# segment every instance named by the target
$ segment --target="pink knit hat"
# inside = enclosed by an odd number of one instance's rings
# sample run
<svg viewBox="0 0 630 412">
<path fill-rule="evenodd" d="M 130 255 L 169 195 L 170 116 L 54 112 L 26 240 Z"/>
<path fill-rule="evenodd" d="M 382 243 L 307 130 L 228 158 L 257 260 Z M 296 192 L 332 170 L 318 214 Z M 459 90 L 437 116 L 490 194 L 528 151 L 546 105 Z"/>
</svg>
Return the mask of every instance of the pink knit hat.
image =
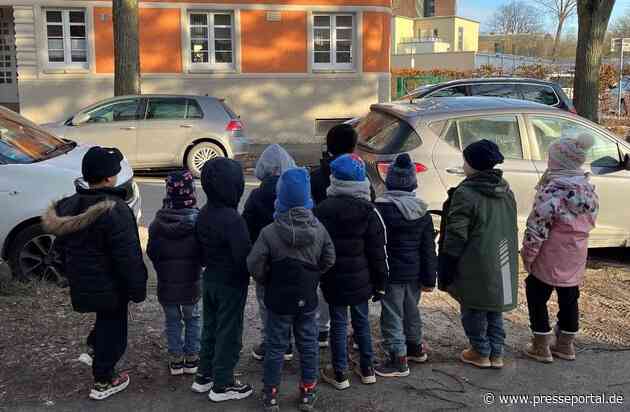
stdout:
<svg viewBox="0 0 630 412">
<path fill-rule="evenodd" d="M 549 153 L 548 168 L 551 170 L 577 170 L 582 167 L 586 160 L 586 154 L 594 146 L 594 140 L 592 135 L 588 134 L 581 134 L 576 138 L 562 138 L 554 142 L 549 148 Z"/>
</svg>

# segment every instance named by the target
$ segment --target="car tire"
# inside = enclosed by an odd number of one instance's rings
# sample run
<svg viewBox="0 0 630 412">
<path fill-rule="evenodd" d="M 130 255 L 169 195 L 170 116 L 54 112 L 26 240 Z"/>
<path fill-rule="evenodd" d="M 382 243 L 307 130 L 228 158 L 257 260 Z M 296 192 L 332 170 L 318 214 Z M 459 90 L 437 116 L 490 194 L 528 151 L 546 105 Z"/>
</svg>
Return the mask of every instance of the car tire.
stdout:
<svg viewBox="0 0 630 412">
<path fill-rule="evenodd" d="M 220 157 L 225 157 L 225 154 L 222 148 L 213 143 L 207 142 L 202 142 L 195 145 L 188 151 L 186 159 L 186 165 L 188 169 L 195 177 L 200 178 L 203 165 L 204 163 L 213 158 Z"/>
<path fill-rule="evenodd" d="M 60 284 L 66 283 L 65 277 L 61 274 L 59 257 L 54 247 L 54 236 L 45 232 L 41 224 L 35 223 L 22 229 L 13 240 L 10 246 L 8 254 L 9 265 L 14 278 L 21 281 L 38 280 L 46 280 Z"/>
</svg>

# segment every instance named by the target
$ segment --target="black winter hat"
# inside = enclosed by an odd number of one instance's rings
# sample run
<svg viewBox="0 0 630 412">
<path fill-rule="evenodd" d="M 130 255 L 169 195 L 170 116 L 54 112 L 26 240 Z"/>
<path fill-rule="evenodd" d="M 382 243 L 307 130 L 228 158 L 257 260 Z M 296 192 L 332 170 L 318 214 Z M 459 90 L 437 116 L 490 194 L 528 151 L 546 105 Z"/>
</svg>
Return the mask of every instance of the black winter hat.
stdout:
<svg viewBox="0 0 630 412">
<path fill-rule="evenodd" d="M 411 160 L 410 156 L 406 153 L 398 155 L 393 164 L 391 164 L 388 170 L 386 180 L 386 186 L 388 190 L 413 191 L 418 187 L 415 164 Z"/>
<path fill-rule="evenodd" d="M 355 131 L 354 127 L 348 124 L 340 124 L 331 128 L 327 134 L 326 141 L 328 152 L 335 157 L 339 155 L 353 153 L 356 147 L 358 138 L 357 132 Z"/>
<path fill-rule="evenodd" d="M 504 157 L 496 143 L 486 139 L 482 139 L 482 140 L 472 143 L 464 149 L 463 154 L 466 161 L 473 169 L 480 171 L 488 170 L 494 168 L 496 165 L 504 162 Z"/>
<path fill-rule="evenodd" d="M 90 183 L 97 183 L 109 177 L 116 176 L 121 170 L 120 162 L 124 159 L 122 153 L 116 148 L 105 148 L 98 146 L 94 146 L 89 149 L 84 156 L 82 162 L 82 173 L 84 180 Z"/>
</svg>

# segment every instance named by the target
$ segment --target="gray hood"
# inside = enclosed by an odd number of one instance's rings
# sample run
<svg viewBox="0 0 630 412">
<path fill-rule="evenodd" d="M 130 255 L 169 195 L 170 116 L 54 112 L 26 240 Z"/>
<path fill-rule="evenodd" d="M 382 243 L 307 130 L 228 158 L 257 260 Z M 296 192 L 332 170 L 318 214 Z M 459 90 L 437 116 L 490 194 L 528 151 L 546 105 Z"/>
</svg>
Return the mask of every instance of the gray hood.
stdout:
<svg viewBox="0 0 630 412">
<path fill-rule="evenodd" d="M 406 220 L 416 220 L 421 218 L 426 215 L 428 207 L 427 203 L 416 197 L 416 192 L 399 191 L 395 191 L 387 191 L 375 201 L 378 203 L 393 203 L 399 210 Z"/>
<path fill-rule="evenodd" d="M 275 222 L 278 235 L 285 243 L 292 247 L 303 247 L 313 243 L 316 239 L 317 235 L 317 221 L 310 209 L 302 208 L 293 208 L 286 212 L 278 215 Z"/>
<path fill-rule="evenodd" d="M 284 148 L 277 144 L 272 144 L 265 149 L 262 153 L 256 164 L 255 175 L 261 181 L 267 177 L 272 176 L 279 176 L 288 169 L 297 167 L 294 160 Z"/>
<path fill-rule="evenodd" d="M 370 184 L 369 180 L 366 179 L 362 181 L 347 181 L 338 179 L 331 175 L 330 178 L 331 184 L 327 189 L 327 195 L 330 197 L 345 196 L 357 198 L 369 201 L 371 201 Z"/>
</svg>

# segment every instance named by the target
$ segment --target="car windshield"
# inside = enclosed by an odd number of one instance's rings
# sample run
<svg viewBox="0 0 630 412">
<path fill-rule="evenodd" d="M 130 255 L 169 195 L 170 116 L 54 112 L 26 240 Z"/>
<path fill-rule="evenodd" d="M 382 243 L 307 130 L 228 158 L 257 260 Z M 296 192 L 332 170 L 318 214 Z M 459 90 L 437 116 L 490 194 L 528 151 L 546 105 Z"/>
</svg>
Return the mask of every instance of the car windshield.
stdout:
<svg viewBox="0 0 630 412">
<path fill-rule="evenodd" d="M 39 128 L 39 127 L 18 115 L 0 107 L 0 161 L 7 163 L 32 163 L 47 159 L 57 152 L 69 146 L 74 148 L 74 144 L 69 144 Z"/>
</svg>

